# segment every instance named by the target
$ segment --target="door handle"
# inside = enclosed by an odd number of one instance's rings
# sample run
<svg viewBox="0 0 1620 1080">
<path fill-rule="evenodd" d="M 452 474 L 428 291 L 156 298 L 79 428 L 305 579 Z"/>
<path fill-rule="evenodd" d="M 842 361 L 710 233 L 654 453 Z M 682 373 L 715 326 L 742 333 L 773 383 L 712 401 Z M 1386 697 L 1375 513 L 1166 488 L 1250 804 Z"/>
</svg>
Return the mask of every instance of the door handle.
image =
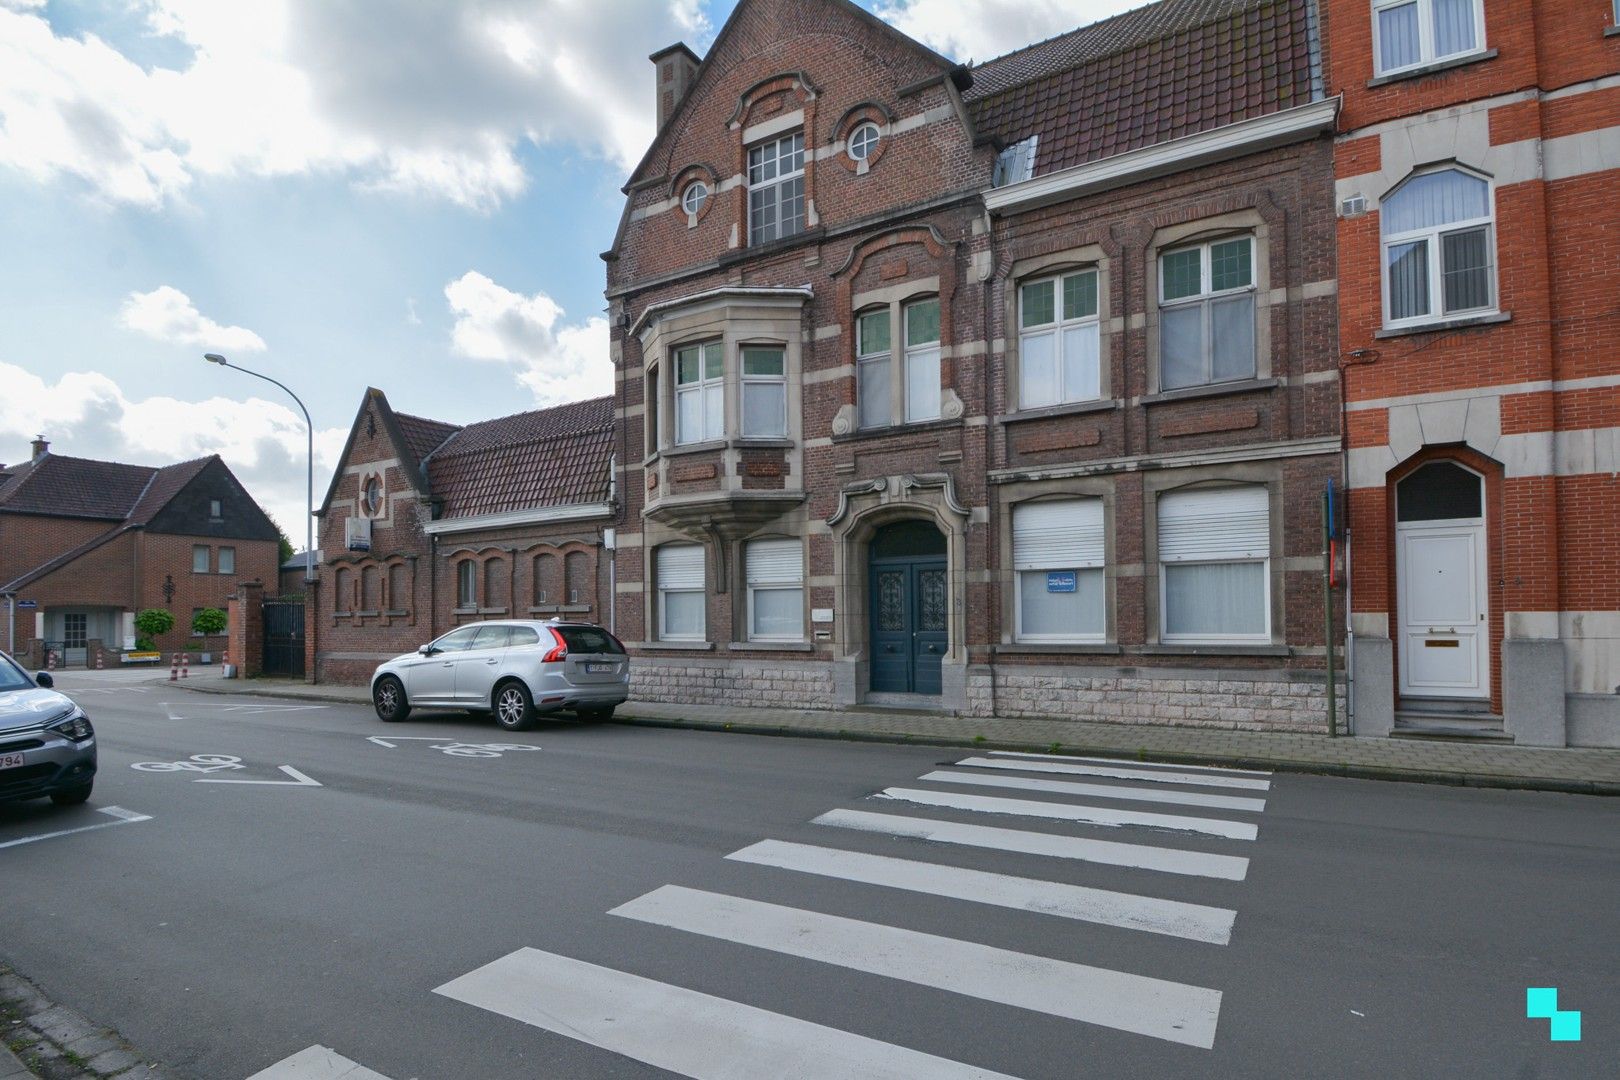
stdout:
<svg viewBox="0 0 1620 1080">
<path fill-rule="evenodd" d="M 498 658 L 491 658 L 486 660 L 486 664 L 490 665 L 494 665 L 499 662 Z"/>
<path fill-rule="evenodd" d="M 928 645 L 928 653 L 937 653 L 939 648 L 935 645 Z"/>
</svg>

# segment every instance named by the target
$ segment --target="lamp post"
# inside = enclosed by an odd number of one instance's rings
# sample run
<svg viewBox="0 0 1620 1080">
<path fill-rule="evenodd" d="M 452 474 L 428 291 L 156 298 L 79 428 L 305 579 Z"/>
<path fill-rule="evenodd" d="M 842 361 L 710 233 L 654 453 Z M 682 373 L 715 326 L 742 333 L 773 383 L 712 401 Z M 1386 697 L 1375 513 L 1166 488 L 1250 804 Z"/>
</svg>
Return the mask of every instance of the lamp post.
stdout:
<svg viewBox="0 0 1620 1080">
<path fill-rule="evenodd" d="M 297 395 L 281 382 L 262 374 L 230 363 L 225 356 L 215 353 L 208 353 L 203 357 L 206 361 L 250 375 L 271 383 L 286 392 L 298 405 L 306 420 L 307 442 L 306 519 L 305 582 L 310 583 L 315 580 L 313 562 L 315 549 L 313 542 L 313 425 L 307 409 Z"/>
</svg>

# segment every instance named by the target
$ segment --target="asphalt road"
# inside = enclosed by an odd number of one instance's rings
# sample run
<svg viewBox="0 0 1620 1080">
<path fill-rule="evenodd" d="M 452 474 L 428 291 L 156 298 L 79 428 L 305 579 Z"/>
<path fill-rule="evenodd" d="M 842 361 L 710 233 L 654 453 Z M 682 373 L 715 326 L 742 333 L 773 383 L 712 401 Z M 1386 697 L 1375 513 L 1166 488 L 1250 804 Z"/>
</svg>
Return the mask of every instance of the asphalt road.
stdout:
<svg viewBox="0 0 1620 1080">
<path fill-rule="evenodd" d="M 61 681 L 97 722 L 102 767 L 91 804 L 67 810 L 36 803 L 0 808 L 0 954 L 55 999 L 113 1027 L 181 1077 L 238 1080 L 318 1045 L 389 1078 L 805 1077 L 1589 1077 L 1613 1075 L 1620 1048 L 1620 800 L 1142 766 L 1152 778 L 1044 771 L 1042 760 L 937 749 L 558 723 L 515 737 L 474 719 L 440 713 L 386 726 L 360 708 L 204 696 L 75 674 Z M 1551 1043 L 1548 1021 L 1525 1018 L 1526 988 L 1557 986 L 1561 1008 L 1582 1011 L 1582 1041 Z M 240 769 L 148 771 L 133 765 L 190 761 L 193 755 L 230 755 Z M 522 748 L 465 756 L 468 744 L 524 744 Z"/>
</svg>

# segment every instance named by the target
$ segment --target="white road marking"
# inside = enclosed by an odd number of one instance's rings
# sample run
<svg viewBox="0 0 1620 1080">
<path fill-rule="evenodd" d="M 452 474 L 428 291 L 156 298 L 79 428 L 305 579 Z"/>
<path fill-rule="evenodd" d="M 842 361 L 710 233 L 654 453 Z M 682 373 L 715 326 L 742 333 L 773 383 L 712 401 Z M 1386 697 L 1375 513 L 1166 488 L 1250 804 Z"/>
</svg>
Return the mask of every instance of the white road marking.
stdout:
<svg viewBox="0 0 1620 1080">
<path fill-rule="evenodd" d="M 299 1052 L 251 1076 L 246 1080 L 389 1080 L 385 1076 L 348 1059 L 327 1047 L 316 1045 Z"/>
<path fill-rule="evenodd" d="M 1062 762 L 1083 762 L 1110 765 L 1128 765 L 1133 767 L 1175 769 L 1238 775 L 1273 776 L 1272 770 L 1259 770 L 1192 764 L 1181 764 L 1113 758 L 1067 755 L 1059 755 L 1009 751 L 991 751 L 990 756 Z"/>
<path fill-rule="evenodd" d="M 152 820 L 152 816 L 137 813 L 117 806 L 97 807 L 97 812 L 110 816 L 117 820 L 70 829 L 60 830 L 4 842 L 0 842 L 0 849 L 9 848 L 65 836 L 108 828 L 126 824 Z"/>
<path fill-rule="evenodd" d="M 950 844 L 1076 860 L 1164 872 L 1237 881 L 1245 880 L 1249 860 L 1245 857 L 1180 850 L 897 815 L 838 809 L 815 818 L 812 823 Z"/>
<path fill-rule="evenodd" d="M 1222 945 L 1228 944 L 1236 914 L 1233 910 L 1067 884 L 789 842 L 764 840 L 726 856 L 732 860 L 1003 907 Z"/>
<path fill-rule="evenodd" d="M 1232 839 L 1255 840 L 1259 829 L 1254 824 L 1227 820 L 1167 815 L 1107 808 L 1000 798 L 902 788 L 889 788 L 873 796 L 924 805 L 981 812 L 1074 821 L 1111 827 L 1133 825 L 1195 832 Z"/>
<path fill-rule="evenodd" d="M 669 884 L 612 910 L 612 914 L 1048 1014 L 1207 1049 L 1213 1045 L 1221 999 L 1220 991 L 996 948 L 940 936 L 676 886 Z"/>
<path fill-rule="evenodd" d="M 436 988 L 433 992 L 695 1080 L 746 1080 L 769 1077 L 791 1077 L 798 1080 L 1011 1080 L 1008 1076 L 741 1003 L 526 947 Z"/>
<path fill-rule="evenodd" d="M 290 781 L 256 780 L 222 779 L 206 778 L 195 780 L 196 783 L 277 786 L 323 787 L 323 785 L 293 767 L 284 765 L 279 767 L 280 771 L 294 778 Z"/>
<path fill-rule="evenodd" d="M 441 736 L 421 737 L 391 736 L 396 741 L 426 741 L 441 744 L 431 748 L 453 757 L 498 758 L 508 752 L 525 751 L 539 751 L 541 747 L 530 744 L 498 743 L 468 743 Z M 367 741 L 382 747 L 392 749 L 397 748 L 397 742 L 386 740 L 378 736 L 370 736 Z"/>
<path fill-rule="evenodd" d="M 1086 775 L 1140 781 L 1210 787 L 1223 787 L 1265 791 L 1270 789 L 1270 781 L 1244 777 L 1228 777 L 1211 774 L 1149 770 L 1028 760 L 1023 761 L 981 757 L 972 757 L 954 763 L 959 767 L 971 767 L 1071 775 Z"/>
<path fill-rule="evenodd" d="M 936 770 L 918 778 L 924 781 L 980 786 L 1131 801 L 1162 803 L 1238 811 L 1263 812 L 1265 799 L 1195 793 L 1120 785 L 1104 785 Z"/>
</svg>

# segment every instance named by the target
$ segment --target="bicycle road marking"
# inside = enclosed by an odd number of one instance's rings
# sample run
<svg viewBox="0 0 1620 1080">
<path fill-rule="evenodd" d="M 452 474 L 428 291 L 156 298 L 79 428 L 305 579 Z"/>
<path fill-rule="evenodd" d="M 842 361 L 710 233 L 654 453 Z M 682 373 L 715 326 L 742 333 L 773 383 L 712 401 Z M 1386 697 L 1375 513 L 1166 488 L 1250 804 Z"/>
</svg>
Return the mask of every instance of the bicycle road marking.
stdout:
<svg viewBox="0 0 1620 1080">
<path fill-rule="evenodd" d="M 429 748 L 443 753 L 447 756 L 473 758 L 500 758 L 507 752 L 538 751 L 541 747 L 530 744 L 500 743 L 468 743 L 445 737 L 391 736 L 386 739 L 379 736 L 366 737 L 368 742 L 389 749 L 397 748 L 396 742 L 413 741 L 422 741 L 440 744 Z"/>
</svg>

